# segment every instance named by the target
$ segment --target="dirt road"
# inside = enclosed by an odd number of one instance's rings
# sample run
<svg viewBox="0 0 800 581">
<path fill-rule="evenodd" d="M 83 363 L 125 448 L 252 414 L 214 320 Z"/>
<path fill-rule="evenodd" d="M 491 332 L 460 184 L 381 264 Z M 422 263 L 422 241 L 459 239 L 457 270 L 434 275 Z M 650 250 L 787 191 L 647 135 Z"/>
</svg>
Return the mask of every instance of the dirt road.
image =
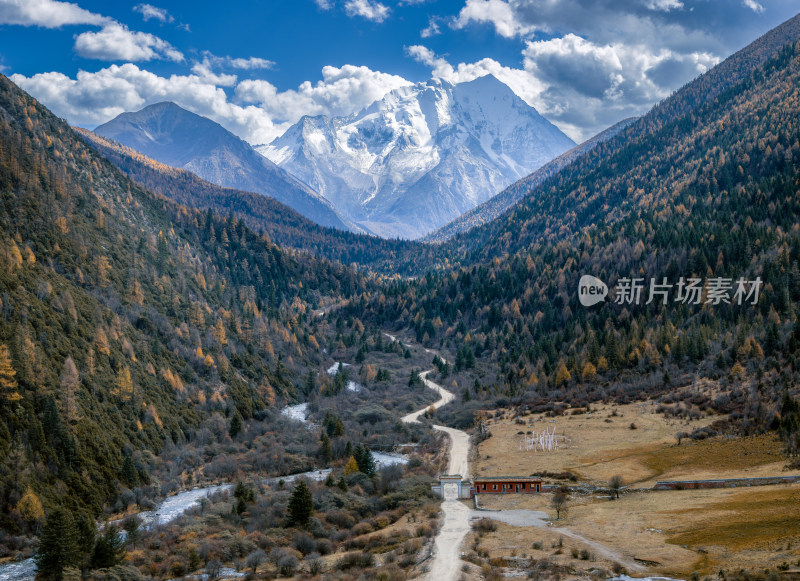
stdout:
<svg viewBox="0 0 800 581">
<path fill-rule="evenodd" d="M 444 517 L 442 526 L 436 538 L 433 559 L 426 577 L 429 581 L 456 581 L 461 567 L 459 550 L 464 538 L 469 531 L 471 510 L 457 499 L 446 497 L 442 505 Z M 468 435 L 463 431 L 435 424 L 434 429 L 446 433 L 450 439 L 448 474 L 459 474 L 465 479 L 469 478 L 468 456 L 470 444 Z M 425 386 L 440 394 L 440 399 L 432 404 L 434 408 L 438 408 L 452 401 L 455 397 L 452 393 L 427 378 L 432 369 L 420 374 Z M 419 421 L 419 417 L 427 411 L 427 407 L 402 417 L 404 423 L 415 423 Z M 394 337 L 389 336 L 393 341 Z"/>
</svg>

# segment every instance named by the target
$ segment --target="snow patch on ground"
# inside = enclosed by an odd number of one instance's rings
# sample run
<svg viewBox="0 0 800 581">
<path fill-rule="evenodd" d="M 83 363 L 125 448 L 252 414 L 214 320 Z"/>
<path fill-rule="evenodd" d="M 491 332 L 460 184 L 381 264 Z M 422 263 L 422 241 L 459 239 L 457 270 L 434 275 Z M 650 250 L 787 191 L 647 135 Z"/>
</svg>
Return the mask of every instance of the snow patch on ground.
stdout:
<svg viewBox="0 0 800 581">
<path fill-rule="evenodd" d="M 335 362 L 333 365 L 326 370 L 326 373 L 331 376 L 335 376 L 337 374 L 340 365 L 344 368 L 350 367 L 351 365 L 347 363 L 339 362 Z"/>
<path fill-rule="evenodd" d="M 407 465 L 409 461 L 409 457 L 403 454 L 392 453 L 374 452 L 373 450 L 372 455 L 375 462 L 379 468 L 400 464 Z"/>
<path fill-rule="evenodd" d="M 155 511 L 146 511 L 142 512 L 137 515 L 145 527 L 149 527 L 167 523 L 173 520 L 194 506 L 199 505 L 201 500 L 217 492 L 222 492 L 232 488 L 232 484 L 223 484 L 214 486 L 197 488 L 179 493 L 173 496 L 166 498 Z"/>
<path fill-rule="evenodd" d="M 278 485 L 281 480 L 286 484 L 291 484 L 300 478 L 305 478 L 312 481 L 321 482 L 327 479 L 333 470 L 328 468 L 295 474 L 279 477 L 273 477 L 264 480 L 264 483 L 270 485 Z"/>
<path fill-rule="evenodd" d="M 36 564 L 33 558 L 31 558 L 18 562 L 7 563 L 0 566 L 0 581 L 25 581 L 34 580 L 36 573 Z"/>
</svg>

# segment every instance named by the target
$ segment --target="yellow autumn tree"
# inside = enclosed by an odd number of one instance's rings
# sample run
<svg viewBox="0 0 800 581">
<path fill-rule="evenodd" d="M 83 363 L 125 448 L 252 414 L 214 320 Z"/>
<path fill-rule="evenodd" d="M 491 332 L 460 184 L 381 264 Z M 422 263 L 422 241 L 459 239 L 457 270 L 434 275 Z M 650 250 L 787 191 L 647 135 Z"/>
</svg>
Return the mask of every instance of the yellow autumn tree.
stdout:
<svg viewBox="0 0 800 581">
<path fill-rule="evenodd" d="M 571 375 L 565 364 L 562 362 L 560 362 L 556 372 L 555 380 L 555 384 L 557 387 L 562 385 L 566 383 L 572 379 Z"/>
<path fill-rule="evenodd" d="M 104 329 L 100 326 L 95 337 L 95 342 L 97 349 L 101 354 L 108 355 L 110 354 L 110 350 L 109 341 Z"/>
<path fill-rule="evenodd" d="M 19 401 L 22 397 L 17 390 L 16 371 L 13 367 L 9 349 L 5 344 L 0 345 L 0 393 L 5 401 L 11 403 Z"/>
<path fill-rule="evenodd" d="M 61 389 L 60 398 L 62 409 L 68 423 L 71 424 L 77 423 L 80 419 L 79 408 L 77 400 L 77 392 L 80 385 L 80 376 L 73 359 L 69 355 L 65 360 L 62 372 L 60 378 L 60 385 Z"/>
<path fill-rule="evenodd" d="M 213 330 L 213 334 L 216 340 L 222 345 L 226 345 L 228 341 L 224 324 L 222 320 L 218 319 Z"/>
<path fill-rule="evenodd" d="M 120 368 L 118 372 L 113 393 L 119 398 L 124 401 L 130 401 L 133 396 L 134 387 L 130 370 L 127 366 Z"/>
<path fill-rule="evenodd" d="M 42 520 L 45 516 L 42 504 L 37 495 L 29 487 L 18 502 L 16 508 L 21 518 L 31 526 Z"/>
<path fill-rule="evenodd" d="M 344 476 L 349 476 L 358 472 L 359 470 L 357 462 L 353 456 L 351 456 L 345 466 L 344 471 Z"/>
<path fill-rule="evenodd" d="M 597 371 L 595 367 L 591 362 L 587 361 L 583 368 L 581 373 L 583 380 L 588 381 L 594 380 L 596 377 L 596 373 Z"/>
</svg>

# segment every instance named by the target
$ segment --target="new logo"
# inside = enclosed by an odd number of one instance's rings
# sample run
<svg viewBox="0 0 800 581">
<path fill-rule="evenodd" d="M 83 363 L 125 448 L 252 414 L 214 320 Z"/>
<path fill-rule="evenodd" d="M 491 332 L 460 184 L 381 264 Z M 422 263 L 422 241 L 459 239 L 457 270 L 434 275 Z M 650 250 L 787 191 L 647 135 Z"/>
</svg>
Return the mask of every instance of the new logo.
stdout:
<svg viewBox="0 0 800 581">
<path fill-rule="evenodd" d="M 608 293 L 608 286 L 600 279 L 590 275 L 583 275 L 580 279 L 578 286 L 578 290 L 579 300 L 582 305 L 589 307 L 604 301 Z"/>
</svg>

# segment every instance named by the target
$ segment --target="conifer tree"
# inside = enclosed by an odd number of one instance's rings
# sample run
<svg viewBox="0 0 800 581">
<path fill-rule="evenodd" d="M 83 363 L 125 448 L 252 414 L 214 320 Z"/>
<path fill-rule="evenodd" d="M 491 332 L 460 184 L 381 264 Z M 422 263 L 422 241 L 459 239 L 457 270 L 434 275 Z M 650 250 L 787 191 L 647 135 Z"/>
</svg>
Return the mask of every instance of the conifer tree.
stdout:
<svg viewBox="0 0 800 581">
<path fill-rule="evenodd" d="M 130 455 L 126 455 L 124 460 L 120 474 L 122 480 L 130 487 L 136 487 L 139 483 L 139 476 L 132 459 Z"/>
<path fill-rule="evenodd" d="M 359 471 L 369 476 L 373 476 L 375 474 L 376 468 L 375 462 L 371 452 L 366 444 L 360 444 L 355 448 L 354 457 L 357 463 Z"/>
<path fill-rule="evenodd" d="M 116 566 L 122 562 L 126 554 L 125 545 L 125 541 L 120 534 L 119 530 L 115 525 L 107 524 L 103 533 L 96 541 L 91 560 L 91 564 L 92 568 L 107 568 Z"/>
<path fill-rule="evenodd" d="M 288 506 L 288 520 L 289 524 L 303 527 L 307 525 L 313 512 L 313 500 L 311 492 L 305 481 L 301 479 L 295 487 L 291 495 Z"/>
<path fill-rule="evenodd" d="M 64 508 L 56 507 L 47 516 L 36 557 L 38 578 L 53 581 L 62 581 L 65 568 L 80 566 L 81 558 L 78 542 L 78 534 L 72 514 Z"/>
<path fill-rule="evenodd" d="M 242 428 L 242 419 L 241 415 L 238 410 L 235 410 L 230 424 L 229 430 L 229 434 L 233 439 L 241 432 Z"/>
<path fill-rule="evenodd" d="M 3 400 L 10 403 L 17 402 L 23 398 L 17 391 L 16 372 L 12 364 L 10 353 L 7 345 L 0 345 L 0 390 Z"/>
</svg>

